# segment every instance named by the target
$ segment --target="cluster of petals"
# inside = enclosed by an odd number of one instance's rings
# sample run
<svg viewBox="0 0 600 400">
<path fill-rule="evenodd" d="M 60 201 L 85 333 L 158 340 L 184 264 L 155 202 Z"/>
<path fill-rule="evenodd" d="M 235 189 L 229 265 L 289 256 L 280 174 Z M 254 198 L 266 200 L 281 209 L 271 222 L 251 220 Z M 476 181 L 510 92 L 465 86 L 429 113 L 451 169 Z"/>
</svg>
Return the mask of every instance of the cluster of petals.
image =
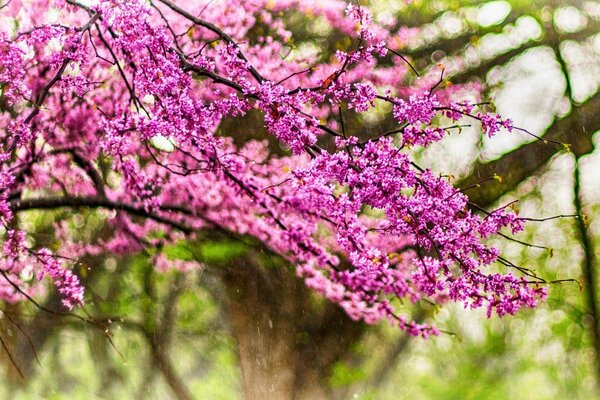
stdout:
<svg viewBox="0 0 600 400">
<path fill-rule="evenodd" d="M 486 135 L 513 128 L 510 121 L 475 109 L 476 105 L 456 99 L 456 87 L 425 89 L 404 84 L 408 67 L 387 49 L 393 34 L 373 22 L 368 9 L 336 0 L 313 6 L 310 11 L 350 38 L 351 45 L 321 63 L 312 55 L 288 56 L 292 36 L 279 12 L 293 6 L 308 14 L 307 2 L 287 0 L 209 4 L 159 1 L 152 7 L 143 0 L 98 0 L 84 7 L 53 0 L 32 5 L 16 0 L 5 12 L 17 15 L 17 4 L 31 20 L 22 22 L 24 34 L 0 31 L 0 82 L 3 94 L 19 115 L 2 112 L 0 118 L 9 128 L 3 131 L 5 146 L 0 169 L 0 218 L 5 227 L 4 255 L 21 264 L 22 240 L 11 237 L 9 225 L 21 197 L 42 199 L 49 194 L 113 211 L 104 216 L 112 229 L 111 236 L 85 243 L 78 231 L 60 228 L 62 246 L 55 253 L 37 248 L 38 274 L 50 276 L 70 308 L 83 302 L 83 288 L 58 255 L 67 250 L 71 256 L 138 253 L 149 243 L 160 251 L 151 259 L 159 270 L 193 270 L 194 261 L 170 260 L 159 249 L 206 229 L 224 230 L 234 234 L 251 236 L 295 265 L 297 273 L 314 290 L 344 309 L 351 318 L 371 324 L 384 319 L 413 335 L 429 336 L 439 333 L 433 325 L 415 323 L 401 314 L 400 300 L 457 301 L 501 316 L 535 304 L 546 295 L 543 287 L 518 276 L 490 272 L 500 253 L 484 241 L 506 227 L 515 233 L 523 228 L 521 220 L 507 208 L 481 215 L 473 212 L 465 195 L 440 176 L 416 165 L 404 148 L 429 145 L 449 134 L 442 124 L 468 118 L 480 121 Z M 388 104 L 398 128 L 396 137 L 345 131 L 342 113 L 371 113 L 381 101 Z M 60 7 L 65 16 L 64 27 L 43 21 L 44 8 Z M 258 118 L 269 140 L 247 140 L 251 120 Z M 254 41 L 242 40 L 255 35 L 263 23 L 272 29 Z M 197 14 L 209 19 L 189 27 Z M 381 58 L 398 64 L 378 66 Z"/>
</svg>

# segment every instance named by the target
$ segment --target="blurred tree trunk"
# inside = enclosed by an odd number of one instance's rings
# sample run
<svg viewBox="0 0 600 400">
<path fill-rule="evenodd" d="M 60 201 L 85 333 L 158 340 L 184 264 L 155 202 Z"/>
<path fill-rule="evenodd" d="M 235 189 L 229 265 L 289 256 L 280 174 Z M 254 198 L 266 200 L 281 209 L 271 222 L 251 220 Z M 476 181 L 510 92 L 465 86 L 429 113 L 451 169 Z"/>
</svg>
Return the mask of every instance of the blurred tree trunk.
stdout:
<svg viewBox="0 0 600 400">
<path fill-rule="evenodd" d="M 22 314 L 24 307 L 19 304 L 5 306 L 7 315 L 0 321 L 0 334 L 6 343 L 8 351 L 4 348 L 1 352 L 0 361 L 4 367 L 6 375 L 10 384 L 16 386 L 24 386 L 35 373 L 34 368 L 36 364 L 36 353 L 40 351 L 52 336 L 64 324 L 64 319 L 59 315 L 55 315 L 39 310 L 34 315 L 30 322 Z M 61 296 L 54 291 L 43 305 L 46 309 L 61 310 Z M 24 375 L 20 376 L 19 371 Z"/>
<path fill-rule="evenodd" d="M 232 332 L 237 342 L 242 376 L 242 391 L 244 400 L 302 400 L 331 398 L 332 394 L 327 384 L 333 365 L 347 355 L 350 345 L 362 336 L 365 326 L 349 319 L 339 307 L 315 298 L 303 281 L 297 278 L 289 268 L 262 268 L 247 257 L 238 268 L 229 268 L 223 275 L 227 306 Z"/>
<path fill-rule="evenodd" d="M 9 305 L 3 305 L 8 315 L 0 319 L 0 333 L 3 339 L 10 339 L 6 342 L 12 361 L 4 349 L 0 350 L 0 363 L 4 368 L 9 384 L 17 387 L 26 385 L 35 376 L 37 363 L 36 358 L 37 353 L 41 353 L 46 345 L 51 339 L 56 334 L 69 322 L 75 321 L 64 314 L 66 310 L 62 303 L 62 296 L 57 290 L 53 289 L 45 300 L 29 310 L 23 304 Z M 98 267 L 92 267 L 84 274 L 78 274 L 83 286 L 91 285 L 103 270 Z M 82 265 L 89 266 L 99 265 L 100 256 L 82 258 Z M 19 375 L 19 370 L 23 373 L 24 379 Z"/>
<path fill-rule="evenodd" d="M 21 375 L 23 372 L 21 368 L 17 363 L 17 359 L 19 358 L 19 354 L 15 354 L 15 346 L 21 333 L 17 324 L 20 324 L 20 311 L 22 307 L 20 304 L 4 304 L 2 310 L 2 318 L 0 318 L 0 338 L 2 342 L 2 348 L 0 351 L 0 362 L 4 367 L 5 376 L 8 381 L 17 385 L 21 385 L 25 383 Z M 30 355 L 33 361 L 33 354 Z"/>
<path fill-rule="evenodd" d="M 597 288 L 597 272 L 595 268 L 595 258 L 593 238 L 591 233 L 588 228 L 588 222 L 583 211 L 583 197 L 581 191 L 581 186 L 579 157 L 576 157 L 575 162 L 574 191 L 574 202 L 577 216 L 577 226 L 579 233 L 581 244 L 584 250 L 582 264 L 582 272 L 584 289 L 590 320 L 590 331 L 595 354 L 595 364 L 597 383 L 600 384 L 600 328 L 598 319 L 600 306 L 598 303 Z"/>
</svg>

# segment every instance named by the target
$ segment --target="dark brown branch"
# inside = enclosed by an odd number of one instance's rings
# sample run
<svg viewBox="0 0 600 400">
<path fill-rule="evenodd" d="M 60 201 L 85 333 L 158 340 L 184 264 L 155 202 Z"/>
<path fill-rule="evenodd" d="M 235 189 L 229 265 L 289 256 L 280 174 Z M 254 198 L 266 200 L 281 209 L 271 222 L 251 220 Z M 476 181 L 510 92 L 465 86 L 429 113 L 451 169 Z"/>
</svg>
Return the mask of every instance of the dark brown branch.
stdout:
<svg viewBox="0 0 600 400">
<path fill-rule="evenodd" d="M 60 80 L 66 68 L 71 61 L 71 58 L 65 58 L 59 69 L 54 76 L 42 89 L 33 101 L 34 108 L 24 121 L 25 124 L 29 123 L 39 112 L 41 106 L 45 100 L 49 93 L 51 88 Z M 99 14 L 95 13 L 89 21 L 82 27 L 76 30 L 82 32 L 86 31 L 99 19 Z"/>
<path fill-rule="evenodd" d="M 232 45 L 238 50 L 238 57 L 242 60 L 248 63 L 248 70 L 255 79 L 260 83 L 261 83 L 265 80 L 254 67 L 249 64 L 248 60 L 242 52 L 237 43 L 226 33 L 215 25 L 207 21 L 200 19 L 172 2 L 168 0 L 157 0 L 190 21 L 211 31 L 219 36 L 219 38 Z"/>
<path fill-rule="evenodd" d="M 0 343 L 4 351 L 7 355 L 11 363 L 15 368 L 19 375 L 24 382 L 25 378 L 21 370 L 21 369 L 15 360 L 12 353 L 3 339 L 1 335 L 0 336 Z"/>
<path fill-rule="evenodd" d="M 86 159 L 80 155 L 77 151 L 73 149 L 68 152 L 72 155 L 73 160 L 80 168 L 84 170 L 93 183 L 98 195 L 104 198 L 106 197 L 103 180 L 99 173 L 94 166 L 92 162 Z"/>
<path fill-rule="evenodd" d="M 138 207 L 125 203 L 97 197 L 83 197 L 75 196 L 73 197 L 57 197 L 17 200 L 11 201 L 11 208 L 16 212 L 34 209 L 52 209 L 68 207 L 76 208 L 80 207 L 97 208 L 103 208 L 121 211 L 137 216 L 148 218 L 160 223 L 170 226 L 188 234 L 194 233 L 194 229 L 182 223 L 154 213 L 146 211 L 143 207 Z"/>
</svg>

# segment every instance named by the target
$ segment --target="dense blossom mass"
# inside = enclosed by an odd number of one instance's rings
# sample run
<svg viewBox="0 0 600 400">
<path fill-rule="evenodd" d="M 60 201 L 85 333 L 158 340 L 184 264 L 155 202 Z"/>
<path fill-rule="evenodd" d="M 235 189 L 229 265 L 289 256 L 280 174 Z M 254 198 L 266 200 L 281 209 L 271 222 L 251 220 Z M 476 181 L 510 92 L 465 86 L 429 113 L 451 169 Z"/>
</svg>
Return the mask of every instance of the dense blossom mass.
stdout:
<svg viewBox="0 0 600 400">
<path fill-rule="evenodd" d="M 503 229 L 515 233 L 523 229 L 522 220 L 507 207 L 488 212 L 478 208 L 446 179 L 414 163 L 407 150 L 441 140 L 464 119 L 480 123 L 485 135 L 512 128 L 511 123 L 464 99 L 470 88 L 440 84 L 439 69 L 411 83 L 413 72 L 400 50 L 407 31 L 374 24 L 368 9 L 336 0 L 316 3 L 296 0 L 213 1 L 71 0 L 13 0 L 0 7 L 0 213 L 4 231 L 0 292 L 3 300 L 18 301 L 42 291 L 39 280 L 47 274 L 63 296 L 68 309 L 84 302 L 82 285 L 71 269 L 86 257 L 102 254 L 120 255 L 155 248 L 152 258 L 159 270 L 196 268 L 193 261 L 171 260 L 160 252 L 169 244 L 213 230 L 237 237 L 250 236 L 292 263 L 307 285 L 344 309 L 354 319 L 372 323 L 385 319 L 414 335 L 437 334 L 436 327 L 414 323 L 396 311 L 400 300 L 462 303 L 471 307 L 486 307 L 489 314 L 513 314 L 523 306 L 532 307 L 546 295 L 542 280 L 502 258 L 498 250 L 485 244 L 485 239 Z M 341 40 L 324 49 L 296 42 L 287 24 L 297 13 L 331 28 Z M 108 222 L 111 230 L 85 236 L 72 226 L 69 209 L 98 209 L 97 217 Z M 369 112 L 385 112 L 392 130 L 368 133 L 348 120 Z M 23 212 L 53 212 L 53 241 L 42 240 Z M 268 140 L 249 140 L 246 130 L 257 115 Z M 494 273 L 494 264 L 510 268 L 508 273 Z"/>
</svg>

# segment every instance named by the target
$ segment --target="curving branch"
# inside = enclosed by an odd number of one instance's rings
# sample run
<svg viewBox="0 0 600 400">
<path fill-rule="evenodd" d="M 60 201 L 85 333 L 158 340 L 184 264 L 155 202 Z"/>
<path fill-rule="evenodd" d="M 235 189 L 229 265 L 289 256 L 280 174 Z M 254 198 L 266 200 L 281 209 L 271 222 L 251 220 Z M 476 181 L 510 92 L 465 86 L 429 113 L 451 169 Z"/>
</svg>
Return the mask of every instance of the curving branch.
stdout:
<svg viewBox="0 0 600 400">
<path fill-rule="evenodd" d="M 218 35 L 219 38 L 232 45 L 238 50 L 238 57 L 242 60 L 248 63 L 248 70 L 255 79 L 260 83 L 261 83 L 265 80 L 255 68 L 249 64 L 248 60 L 242 52 L 237 43 L 233 39 L 233 38 L 215 25 L 207 21 L 200 19 L 174 3 L 168 0 L 157 0 L 161 3 L 165 5 L 178 14 L 197 25 L 207 29 Z"/>
<path fill-rule="evenodd" d="M 103 208 L 126 212 L 132 215 L 148 218 L 160 223 L 170 226 L 185 233 L 189 234 L 193 233 L 195 229 L 178 221 L 171 219 L 149 211 L 142 207 L 137 207 L 127 203 L 115 201 L 100 197 L 92 197 L 74 196 L 72 197 L 56 197 L 15 200 L 11 201 L 11 209 L 15 212 L 37 209 L 76 208 L 82 207 L 89 208 Z M 175 206 L 172 210 L 165 206 L 165 211 L 183 210 Z"/>
</svg>

